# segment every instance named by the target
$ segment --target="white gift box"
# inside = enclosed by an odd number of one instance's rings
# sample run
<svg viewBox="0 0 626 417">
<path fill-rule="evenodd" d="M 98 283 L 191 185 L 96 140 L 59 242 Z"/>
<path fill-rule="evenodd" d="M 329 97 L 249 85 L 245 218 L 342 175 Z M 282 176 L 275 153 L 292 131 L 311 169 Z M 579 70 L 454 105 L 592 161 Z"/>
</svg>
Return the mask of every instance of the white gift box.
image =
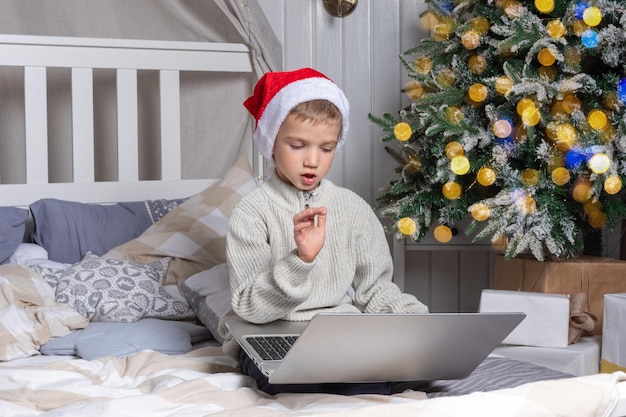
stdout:
<svg viewBox="0 0 626 417">
<path fill-rule="evenodd" d="M 604 294 L 604 315 L 602 339 L 602 349 L 600 367 L 601 372 L 613 372 L 619 370 L 626 371 L 626 334 L 623 330 L 626 323 L 626 293 L 620 293 L 616 294 Z"/>
<path fill-rule="evenodd" d="M 549 294 L 532 292 L 484 289 L 481 294 L 479 312 L 522 312 L 526 314 L 525 319 L 503 340 L 502 344 L 563 348 L 568 346 L 568 340 L 570 305 L 568 297 L 563 294 Z"/>
</svg>

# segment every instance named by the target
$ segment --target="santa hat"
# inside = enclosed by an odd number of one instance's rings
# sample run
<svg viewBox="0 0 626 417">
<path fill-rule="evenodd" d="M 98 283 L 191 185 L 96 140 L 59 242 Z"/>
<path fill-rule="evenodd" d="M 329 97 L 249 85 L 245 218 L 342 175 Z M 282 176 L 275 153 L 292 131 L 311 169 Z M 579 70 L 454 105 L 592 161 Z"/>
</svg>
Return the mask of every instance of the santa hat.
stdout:
<svg viewBox="0 0 626 417">
<path fill-rule="evenodd" d="M 303 68 L 298 70 L 286 72 L 269 72 L 263 75 L 256 85 L 252 96 L 245 100 L 244 105 L 247 109 L 256 119 L 256 125 L 253 137 L 259 151 L 267 160 L 272 160 L 272 151 L 277 134 L 283 122 L 291 110 L 297 105 L 304 102 L 320 99 L 327 100 L 336 106 L 342 115 L 342 128 L 337 145 L 337 149 L 343 145 L 349 128 L 349 103 L 343 91 L 333 82 L 323 74 L 310 68 Z"/>
</svg>

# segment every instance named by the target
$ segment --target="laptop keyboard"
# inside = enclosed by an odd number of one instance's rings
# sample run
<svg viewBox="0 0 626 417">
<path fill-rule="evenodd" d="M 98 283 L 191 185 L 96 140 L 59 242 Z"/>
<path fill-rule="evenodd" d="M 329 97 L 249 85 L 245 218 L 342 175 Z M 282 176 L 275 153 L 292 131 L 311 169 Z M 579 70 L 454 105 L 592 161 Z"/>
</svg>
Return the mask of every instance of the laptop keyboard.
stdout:
<svg viewBox="0 0 626 417">
<path fill-rule="evenodd" d="M 297 336 L 252 336 L 245 338 L 248 342 L 255 350 L 259 354 L 263 360 L 282 360 L 288 351 L 297 339 Z"/>
</svg>

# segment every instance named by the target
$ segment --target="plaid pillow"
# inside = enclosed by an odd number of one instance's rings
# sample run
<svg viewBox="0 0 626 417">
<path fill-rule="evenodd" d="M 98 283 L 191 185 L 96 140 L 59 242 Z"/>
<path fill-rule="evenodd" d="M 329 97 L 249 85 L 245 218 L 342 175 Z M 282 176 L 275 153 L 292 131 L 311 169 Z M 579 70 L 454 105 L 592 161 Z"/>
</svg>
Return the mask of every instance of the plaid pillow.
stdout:
<svg viewBox="0 0 626 417">
<path fill-rule="evenodd" d="M 137 238 L 110 250 L 104 256 L 109 258 L 128 259 L 147 264 L 163 257 L 172 257 L 173 259 L 169 266 L 164 284 L 182 284 L 188 277 L 219 264 L 226 262 L 226 254 L 225 241 L 228 219 L 233 209 L 242 196 L 257 187 L 248 159 L 242 156 L 221 180 L 173 209 Z"/>
</svg>

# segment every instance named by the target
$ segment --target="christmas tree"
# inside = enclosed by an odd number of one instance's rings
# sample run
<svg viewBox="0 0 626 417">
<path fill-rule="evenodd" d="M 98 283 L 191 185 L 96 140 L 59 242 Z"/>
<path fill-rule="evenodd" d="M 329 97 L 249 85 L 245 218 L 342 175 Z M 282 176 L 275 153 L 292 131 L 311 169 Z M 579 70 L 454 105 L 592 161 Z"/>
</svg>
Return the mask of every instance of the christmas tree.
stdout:
<svg viewBox="0 0 626 417">
<path fill-rule="evenodd" d="M 411 98 L 411 103 L 396 114 L 369 115 L 370 120 L 383 129 L 387 152 L 398 162 L 397 177 L 382 192 L 375 204 L 382 214 L 391 218 L 395 236 L 420 241 L 431 228 L 439 241 L 444 242 L 451 238 L 450 227 L 471 215 L 471 221 L 465 232 L 477 239 L 489 238 L 503 244 L 506 258 L 529 252 L 541 261 L 547 256 L 562 258 L 581 253 L 600 255 L 602 250 L 600 232 L 603 227 L 613 228 L 618 217 L 626 215 L 622 183 L 626 174 L 626 1 L 599 0 L 587 2 L 544 0 L 426 0 L 430 8 L 420 16 L 420 24 L 431 33 L 415 47 L 402 54 L 400 59 L 410 80 L 402 91 Z"/>
</svg>

